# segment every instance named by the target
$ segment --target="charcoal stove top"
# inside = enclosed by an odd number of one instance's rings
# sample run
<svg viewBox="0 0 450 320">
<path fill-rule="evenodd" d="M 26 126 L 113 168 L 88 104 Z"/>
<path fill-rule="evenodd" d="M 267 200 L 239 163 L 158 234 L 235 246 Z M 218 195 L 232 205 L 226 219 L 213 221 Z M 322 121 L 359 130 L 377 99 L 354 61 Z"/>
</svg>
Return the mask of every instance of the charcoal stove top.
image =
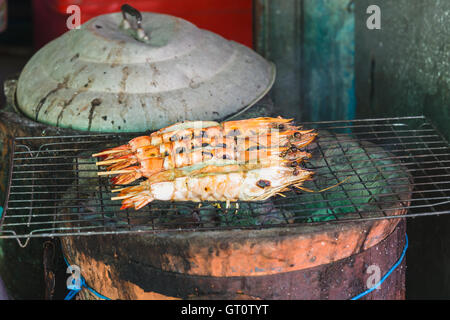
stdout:
<svg viewBox="0 0 450 320">
<path fill-rule="evenodd" d="M 318 191 L 345 181 L 333 188 L 319 192 L 291 191 L 264 201 L 254 202 L 235 202 L 228 206 L 219 202 L 170 202 L 156 201 L 137 211 L 133 209 L 120 210 L 120 202 L 111 200 L 112 195 L 108 178 L 96 175 L 99 171 L 90 155 L 110 145 L 115 146 L 135 136 L 130 134 L 85 134 L 38 137 L 18 137 L 14 139 L 6 204 L 0 225 L 0 238 L 14 238 L 24 247 L 32 237 L 52 237 L 142 233 L 215 231 L 235 229 L 254 229 L 299 227 L 335 223 L 356 223 L 370 220 L 424 216 L 450 213 L 450 145 L 428 119 L 422 116 L 411 117 L 314 122 L 303 124 L 305 128 L 317 128 L 320 137 L 310 148 L 314 157 L 305 165 L 316 172 L 314 179 L 305 184 L 306 188 Z"/>
</svg>

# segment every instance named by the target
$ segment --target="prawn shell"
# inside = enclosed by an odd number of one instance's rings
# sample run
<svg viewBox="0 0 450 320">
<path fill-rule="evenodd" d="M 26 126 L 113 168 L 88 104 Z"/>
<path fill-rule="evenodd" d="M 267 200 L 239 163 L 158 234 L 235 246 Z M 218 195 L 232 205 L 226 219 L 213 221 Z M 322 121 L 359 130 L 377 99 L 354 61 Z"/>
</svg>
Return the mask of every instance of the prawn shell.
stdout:
<svg viewBox="0 0 450 320">
<path fill-rule="evenodd" d="M 154 200 L 191 201 L 197 202 L 202 201 L 234 201 L 241 200 L 245 201 L 260 200 L 264 200 L 277 193 L 285 190 L 288 186 L 293 184 L 298 185 L 310 177 L 312 172 L 296 168 L 297 174 L 293 174 L 293 168 L 275 166 L 271 166 L 253 170 L 218 174 L 214 174 L 197 177 L 192 177 L 188 176 L 177 178 L 172 181 L 165 181 L 153 183 L 147 181 L 142 183 L 137 187 L 126 188 L 122 190 L 118 198 L 126 198 L 122 203 L 122 208 L 127 208 L 133 206 L 137 210 L 146 204 Z M 259 182 L 262 180 L 267 181 L 262 188 Z"/>
</svg>

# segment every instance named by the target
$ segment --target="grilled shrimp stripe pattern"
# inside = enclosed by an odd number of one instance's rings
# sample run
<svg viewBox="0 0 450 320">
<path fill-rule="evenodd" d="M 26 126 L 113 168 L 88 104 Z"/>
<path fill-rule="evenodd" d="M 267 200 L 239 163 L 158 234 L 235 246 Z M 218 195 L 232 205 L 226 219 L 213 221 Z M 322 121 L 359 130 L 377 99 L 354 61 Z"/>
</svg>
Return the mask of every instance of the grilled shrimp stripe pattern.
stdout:
<svg viewBox="0 0 450 320">
<path fill-rule="evenodd" d="M 247 171 L 231 172 L 224 174 L 212 174 L 201 176 L 186 176 L 177 178 L 172 181 L 152 182 L 148 180 L 141 183 L 139 186 L 129 187 L 122 190 L 118 197 L 112 198 L 117 200 L 123 199 L 121 209 L 133 207 L 137 210 L 155 200 L 190 201 L 198 202 L 203 201 L 235 201 L 240 200 L 247 201 L 264 200 L 280 192 L 286 191 L 290 185 L 300 185 L 312 176 L 313 172 L 301 169 L 281 166 L 271 166 Z"/>
<path fill-rule="evenodd" d="M 296 155 L 300 159 L 309 158 L 309 154 L 298 150 L 310 144 L 318 134 L 312 130 L 307 130 L 302 134 L 296 136 L 297 131 L 292 135 L 272 135 L 241 138 L 222 138 L 200 143 L 196 140 L 184 140 L 167 143 L 157 146 L 149 146 L 137 148 L 135 154 L 126 154 L 115 159 L 97 162 L 97 166 L 112 163 L 103 174 L 110 175 L 119 175 L 111 179 L 112 184 L 128 184 L 141 177 L 150 177 L 154 174 L 163 170 L 187 166 L 206 161 L 227 159 L 236 161 L 240 163 L 267 158 L 276 159 L 293 159 Z M 194 146 L 189 149 L 188 144 Z"/>
<path fill-rule="evenodd" d="M 283 157 L 294 152 L 310 143 L 314 140 L 316 133 L 312 132 L 307 135 L 303 135 L 301 141 L 294 137 L 282 136 L 260 136 L 252 138 L 237 139 L 227 138 L 222 138 L 218 141 L 211 143 L 204 142 L 196 147 L 189 149 L 178 142 L 169 143 L 158 146 L 151 146 L 139 148 L 135 154 L 129 154 L 110 160 L 97 162 L 97 166 L 113 163 L 105 169 L 112 174 L 126 174 L 130 171 L 140 170 L 144 172 L 151 168 L 150 164 L 154 164 L 152 171 L 185 166 L 212 159 L 233 159 L 239 161 L 251 161 L 257 158 L 263 158 L 284 152 Z M 114 179 L 112 183 L 117 183 L 121 181 L 129 180 L 130 176 Z M 129 171 L 123 171 L 125 168 Z"/>
<path fill-rule="evenodd" d="M 182 155 L 178 155 L 174 158 L 170 157 L 160 158 L 150 158 L 139 162 L 139 166 L 133 166 L 115 172 L 121 173 L 111 179 L 112 183 L 118 185 L 128 184 L 142 177 L 151 178 L 156 174 L 163 171 L 178 168 L 188 167 L 197 164 L 215 164 L 224 160 L 231 164 L 260 163 L 266 161 L 282 163 L 287 166 L 298 166 L 302 160 L 309 159 L 311 155 L 307 152 L 301 151 L 297 149 L 294 153 L 291 149 L 283 148 L 278 150 L 257 150 L 250 152 L 228 153 L 223 149 L 219 149 L 214 152 L 197 151 L 189 154 Z"/>
<path fill-rule="evenodd" d="M 164 143 L 154 146 L 146 142 L 150 138 L 147 136 L 141 136 L 133 139 L 129 142 L 129 146 L 126 145 L 115 148 L 119 150 L 131 150 L 131 152 L 125 151 L 107 157 L 102 161 L 97 162 L 97 165 L 105 165 L 118 162 L 137 160 L 141 160 L 145 158 L 158 156 L 171 155 L 178 153 L 188 152 L 199 148 L 206 149 L 225 148 L 231 150 L 239 151 L 250 150 L 260 148 L 271 148 L 280 146 L 295 145 L 298 147 L 317 136 L 312 130 L 302 131 L 291 130 L 280 133 L 273 133 L 265 135 L 258 135 L 246 137 L 224 137 L 196 138 L 189 140 L 180 140 Z"/>
</svg>

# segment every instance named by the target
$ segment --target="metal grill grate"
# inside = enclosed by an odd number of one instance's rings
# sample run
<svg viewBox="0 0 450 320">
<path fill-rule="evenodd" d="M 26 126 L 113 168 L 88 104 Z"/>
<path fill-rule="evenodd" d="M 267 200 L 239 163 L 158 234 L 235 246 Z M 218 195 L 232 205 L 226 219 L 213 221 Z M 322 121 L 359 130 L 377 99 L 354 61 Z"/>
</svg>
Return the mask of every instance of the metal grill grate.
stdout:
<svg viewBox="0 0 450 320">
<path fill-rule="evenodd" d="M 7 200 L 0 227 L 0 238 L 16 238 L 23 247 L 33 237 L 156 232 L 169 232 L 298 226 L 307 223 L 325 223 L 433 215 L 450 213 L 450 148 L 448 143 L 425 117 L 404 117 L 398 118 L 304 123 L 304 128 L 316 128 L 319 132 L 319 139 L 310 148 L 313 157 L 305 166 L 316 171 L 314 179 L 305 183 L 306 188 L 319 190 L 347 179 L 344 183 L 326 191 L 313 193 L 293 190 L 265 201 L 232 203 L 228 209 L 224 203 L 205 202 L 201 204 L 190 202 L 168 202 L 156 201 L 137 211 L 133 209 L 119 210 L 121 201 L 111 201 L 110 185 L 107 178 L 98 176 L 95 161 L 90 155 L 106 148 L 127 142 L 132 136 L 125 134 L 91 134 L 71 136 L 39 137 L 21 137 L 14 140 Z"/>
</svg>

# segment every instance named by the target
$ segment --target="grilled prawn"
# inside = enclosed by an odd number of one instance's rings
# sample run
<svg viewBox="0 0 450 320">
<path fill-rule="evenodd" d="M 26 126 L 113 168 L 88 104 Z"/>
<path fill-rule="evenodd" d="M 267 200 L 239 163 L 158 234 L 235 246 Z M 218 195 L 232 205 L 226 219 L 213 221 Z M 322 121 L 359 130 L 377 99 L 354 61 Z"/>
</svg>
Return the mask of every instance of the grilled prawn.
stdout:
<svg viewBox="0 0 450 320">
<path fill-rule="evenodd" d="M 239 166 L 234 166 L 230 168 L 226 166 L 220 168 L 214 167 L 212 169 L 208 168 L 210 173 L 182 176 L 169 181 L 165 181 L 155 182 L 151 180 L 146 180 L 139 185 L 122 189 L 118 197 L 113 197 L 112 200 L 123 200 L 121 209 L 133 207 L 137 210 L 149 203 L 155 200 L 190 201 L 198 202 L 203 201 L 234 201 L 238 200 L 249 201 L 264 200 L 276 194 L 287 190 L 289 186 L 301 186 L 305 180 L 309 179 L 313 173 L 304 169 L 276 165 L 247 170 Z"/>
<path fill-rule="evenodd" d="M 128 184 L 142 177 L 151 178 L 157 173 L 169 170 L 191 166 L 198 164 L 213 164 L 222 163 L 235 164 L 258 163 L 273 162 L 284 163 L 289 166 L 294 162 L 310 158 L 311 154 L 299 150 L 293 151 L 287 148 L 273 149 L 262 149 L 250 151 L 236 152 L 228 152 L 224 149 L 212 150 L 208 152 L 204 151 L 197 151 L 186 154 L 179 154 L 173 158 L 169 156 L 164 158 L 151 158 L 140 161 L 139 166 L 132 166 L 125 169 L 116 171 L 119 175 L 111 179 L 112 184 Z"/>
<path fill-rule="evenodd" d="M 102 165 L 112 163 L 101 175 L 118 175 L 110 180 L 114 184 L 128 184 L 141 177 L 149 177 L 158 172 L 174 168 L 179 168 L 196 164 L 207 161 L 233 160 L 237 163 L 244 163 L 248 161 L 260 161 L 266 158 L 282 160 L 302 159 L 309 158 L 309 153 L 298 150 L 313 142 L 317 134 L 312 130 L 301 131 L 288 131 L 280 133 L 240 138 L 220 137 L 222 138 L 203 139 L 181 140 L 165 143 L 158 146 L 148 146 L 136 148 L 136 152 L 123 155 L 113 160 L 99 161 L 96 165 Z M 133 139 L 138 142 L 144 136 Z"/>
<path fill-rule="evenodd" d="M 298 130 L 298 128 L 289 124 L 293 119 L 289 119 L 264 117 L 251 119 L 225 122 L 221 124 L 211 121 L 189 121 L 181 122 L 152 133 L 150 136 L 143 136 L 131 140 L 128 144 L 105 150 L 92 156 L 97 157 L 102 157 L 106 160 L 111 160 L 127 154 L 134 153 L 140 148 L 150 146 L 157 146 L 162 144 L 176 141 L 228 137 L 246 137 L 267 134 L 276 129 L 280 131 L 291 130 Z"/>
<path fill-rule="evenodd" d="M 186 140 L 179 140 L 163 143 L 159 145 L 148 145 L 148 136 L 142 136 L 132 139 L 129 143 L 132 148 L 133 152 L 117 155 L 113 158 L 97 162 L 97 165 L 107 165 L 111 164 L 107 169 L 108 171 L 119 169 L 151 157 L 156 157 L 173 156 L 176 154 L 184 153 L 199 149 L 206 150 L 220 148 L 225 148 L 229 150 L 240 151 L 262 148 L 271 148 L 279 146 L 286 146 L 289 144 L 299 146 L 316 134 L 310 130 L 302 132 L 297 130 L 293 130 L 280 133 L 274 133 L 244 137 L 213 137 L 207 138 L 203 137 Z M 295 137 L 296 134 L 301 135 L 302 139 Z"/>
<path fill-rule="evenodd" d="M 101 174 L 119 174 L 111 180 L 113 184 L 127 184 L 143 176 L 148 177 L 163 170 L 188 166 L 211 160 L 234 160 L 239 163 L 243 163 L 250 161 L 261 160 L 267 158 L 283 160 L 284 159 L 291 159 L 296 156 L 302 159 L 310 156 L 305 152 L 299 152 L 299 148 L 303 147 L 310 143 L 314 140 L 316 133 L 311 131 L 304 135 L 299 139 L 292 135 L 277 135 L 275 138 L 270 135 L 265 136 L 249 137 L 242 139 L 221 138 L 206 142 L 198 143 L 197 147 L 191 148 L 181 145 L 178 141 L 157 146 L 152 146 L 138 149 L 135 155 L 130 154 L 122 156 L 123 161 L 117 162 L 107 168 L 107 172 Z M 97 162 L 98 166 L 106 162 Z"/>
</svg>

